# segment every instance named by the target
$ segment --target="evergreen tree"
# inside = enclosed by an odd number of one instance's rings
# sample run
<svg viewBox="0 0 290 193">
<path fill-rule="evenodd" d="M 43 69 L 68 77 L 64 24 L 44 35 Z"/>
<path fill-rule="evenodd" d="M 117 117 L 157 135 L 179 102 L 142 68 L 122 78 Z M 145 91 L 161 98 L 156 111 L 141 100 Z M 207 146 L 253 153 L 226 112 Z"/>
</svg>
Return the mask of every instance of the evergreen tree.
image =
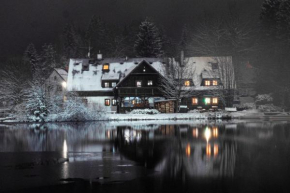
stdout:
<svg viewBox="0 0 290 193">
<path fill-rule="evenodd" d="M 34 44 L 30 43 L 32 44 L 29 44 L 24 54 L 24 61 L 29 63 L 31 66 L 32 73 L 35 74 L 37 70 L 38 72 L 39 67 L 40 59 L 39 55 L 38 55 L 36 50 Z"/>
<path fill-rule="evenodd" d="M 79 34 L 74 26 L 75 25 L 68 24 L 64 27 L 63 36 L 63 47 L 64 51 L 63 52 L 65 56 L 67 59 L 72 58 L 80 57 L 81 55 L 80 50 L 81 44 L 80 46 L 81 39 L 80 34 Z"/>
<path fill-rule="evenodd" d="M 159 57 L 163 55 L 162 44 L 162 40 L 161 38 L 158 30 L 154 23 L 150 22 L 147 18 L 145 21 L 143 21 L 139 27 L 139 32 L 136 39 L 134 47 L 136 55 L 139 57 Z"/>
<path fill-rule="evenodd" d="M 93 54 L 97 54 L 99 51 L 99 49 L 102 53 L 106 53 L 107 49 L 108 38 L 107 37 L 108 31 L 104 22 L 101 18 L 94 15 L 93 16 L 90 21 L 87 29 L 85 34 L 86 44 L 87 48 L 89 46 L 93 48 L 91 55 Z"/>
<path fill-rule="evenodd" d="M 53 68 L 57 67 L 56 60 L 57 56 L 56 55 L 56 51 L 55 51 L 53 46 L 50 44 L 46 44 L 42 46 L 42 50 L 41 57 L 42 61 L 47 68 Z"/>
</svg>

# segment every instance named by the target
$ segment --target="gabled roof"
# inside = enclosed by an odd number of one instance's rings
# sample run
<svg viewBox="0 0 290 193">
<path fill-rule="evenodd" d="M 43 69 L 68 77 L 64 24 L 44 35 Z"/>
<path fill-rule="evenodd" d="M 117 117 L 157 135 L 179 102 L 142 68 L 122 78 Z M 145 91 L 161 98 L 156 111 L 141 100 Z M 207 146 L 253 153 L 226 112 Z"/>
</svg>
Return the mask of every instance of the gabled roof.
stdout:
<svg viewBox="0 0 290 193">
<path fill-rule="evenodd" d="M 66 70 L 59 68 L 54 68 L 54 69 L 60 76 L 64 81 L 67 81 L 68 74 Z"/>
</svg>

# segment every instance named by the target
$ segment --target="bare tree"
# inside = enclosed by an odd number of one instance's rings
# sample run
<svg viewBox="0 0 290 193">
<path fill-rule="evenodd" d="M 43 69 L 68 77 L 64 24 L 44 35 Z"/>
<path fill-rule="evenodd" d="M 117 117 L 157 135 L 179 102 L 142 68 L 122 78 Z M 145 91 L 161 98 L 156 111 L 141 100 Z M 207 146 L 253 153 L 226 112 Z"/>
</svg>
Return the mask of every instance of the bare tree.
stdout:
<svg viewBox="0 0 290 193">
<path fill-rule="evenodd" d="M 169 59 L 169 61 L 165 69 L 165 77 L 161 77 L 159 80 L 159 89 L 163 94 L 166 98 L 176 99 L 176 106 L 175 110 L 176 112 L 179 106 L 181 98 L 185 98 L 197 93 L 194 89 L 193 80 L 195 69 L 194 65 L 190 64 L 189 64 L 187 60 L 185 60 L 185 66 L 181 63 L 177 62 L 173 59 Z"/>
</svg>

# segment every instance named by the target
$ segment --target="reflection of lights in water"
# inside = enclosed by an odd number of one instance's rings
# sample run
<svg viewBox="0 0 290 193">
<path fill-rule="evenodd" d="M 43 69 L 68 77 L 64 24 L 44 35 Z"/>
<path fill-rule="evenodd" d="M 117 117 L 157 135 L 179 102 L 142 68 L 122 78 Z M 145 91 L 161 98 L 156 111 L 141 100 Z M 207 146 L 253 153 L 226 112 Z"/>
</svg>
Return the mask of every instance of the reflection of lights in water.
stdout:
<svg viewBox="0 0 290 193">
<path fill-rule="evenodd" d="M 140 134 L 142 133 L 137 133 L 137 135 L 136 140 L 139 141 L 140 141 L 142 135 Z"/>
<path fill-rule="evenodd" d="M 130 133 L 129 129 L 126 129 L 124 132 L 124 137 L 126 142 L 129 142 L 130 140 Z"/>
<path fill-rule="evenodd" d="M 193 136 L 193 137 L 198 138 L 198 129 L 196 128 L 195 130 L 194 128 L 192 132 Z"/>
<path fill-rule="evenodd" d="M 211 137 L 211 131 L 207 126 L 204 133 L 207 143 Z"/>
<path fill-rule="evenodd" d="M 111 138 L 109 129 L 107 132 L 107 138 L 110 139 Z"/>
<path fill-rule="evenodd" d="M 187 144 L 185 154 L 186 152 L 186 156 L 189 157 L 191 153 L 191 149 L 190 144 Z"/>
<path fill-rule="evenodd" d="M 218 129 L 219 128 L 215 127 L 213 129 L 213 137 L 217 138 L 218 136 Z"/>
<path fill-rule="evenodd" d="M 67 158 L 67 151 L 68 153 L 67 142 L 65 138 L 63 145 L 63 157 L 66 158 Z"/>
<path fill-rule="evenodd" d="M 209 144 L 207 144 L 206 149 L 206 154 L 209 158 L 211 155 L 211 145 Z"/>
<path fill-rule="evenodd" d="M 218 154 L 219 148 L 218 144 L 214 144 L 214 156 L 216 157 Z"/>
</svg>

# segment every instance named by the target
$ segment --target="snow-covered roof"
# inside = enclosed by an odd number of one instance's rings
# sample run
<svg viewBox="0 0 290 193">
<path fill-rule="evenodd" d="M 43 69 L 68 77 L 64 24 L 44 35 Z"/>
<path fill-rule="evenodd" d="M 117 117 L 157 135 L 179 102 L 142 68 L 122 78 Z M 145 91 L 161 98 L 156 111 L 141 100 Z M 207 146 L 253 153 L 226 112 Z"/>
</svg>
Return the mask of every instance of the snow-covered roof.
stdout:
<svg viewBox="0 0 290 193">
<path fill-rule="evenodd" d="M 54 68 L 54 69 L 63 79 L 63 80 L 67 81 L 68 74 L 66 70 L 59 68 Z"/>
<path fill-rule="evenodd" d="M 105 58 L 102 60 L 80 59 L 70 59 L 68 77 L 68 82 L 67 87 L 68 91 L 110 91 L 114 88 L 102 88 L 102 80 L 116 80 L 120 81 L 124 78 L 143 61 L 145 61 L 151 65 L 160 72 L 162 71 L 163 59 L 157 58 L 127 58 L 129 59 L 121 58 Z M 103 71 L 103 64 L 109 64 L 109 71 Z M 86 68 L 84 70 L 83 66 Z"/>
<path fill-rule="evenodd" d="M 81 59 L 70 59 L 67 86 L 68 91 L 112 91 L 114 88 L 102 88 L 102 80 L 111 80 L 122 81 L 131 72 L 143 61 L 147 62 L 150 65 L 163 76 L 166 76 L 166 68 L 167 64 L 171 59 L 167 60 L 160 58 L 104 58 L 103 60 Z M 218 73 L 220 69 L 230 65 L 232 68 L 232 61 L 231 57 L 228 56 L 224 57 L 191 57 L 185 58 L 184 63 L 185 67 L 190 73 L 190 77 L 186 77 L 189 79 L 192 79 L 196 90 L 201 90 L 214 89 L 219 87 L 214 86 L 208 87 L 200 86 L 203 78 L 220 78 L 222 83 L 226 82 L 225 77 L 220 77 L 221 73 Z M 103 64 L 109 64 L 109 71 L 103 71 Z M 213 70 L 212 64 L 218 64 L 218 68 Z M 173 65 L 180 65 L 173 58 Z"/>
</svg>

